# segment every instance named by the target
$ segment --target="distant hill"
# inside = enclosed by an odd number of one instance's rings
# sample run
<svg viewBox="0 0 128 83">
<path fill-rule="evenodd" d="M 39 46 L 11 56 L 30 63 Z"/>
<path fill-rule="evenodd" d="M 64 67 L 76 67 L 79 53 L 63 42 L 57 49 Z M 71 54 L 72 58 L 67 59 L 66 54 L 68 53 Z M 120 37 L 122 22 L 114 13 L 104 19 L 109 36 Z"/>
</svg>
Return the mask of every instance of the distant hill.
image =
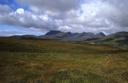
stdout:
<svg viewBox="0 0 128 83">
<path fill-rule="evenodd" d="M 9 37 L 16 38 L 40 38 L 38 36 L 32 35 L 14 35 Z"/>
<path fill-rule="evenodd" d="M 92 40 L 87 40 L 81 41 L 81 43 L 85 43 L 94 44 L 105 44 L 118 47 L 128 49 L 128 32 L 116 32 L 118 33 L 114 33 L 104 37 L 100 39 L 94 40 L 96 39 Z"/>
<path fill-rule="evenodd" d="M 98 39 L 104 37 L 105 35 L 105 34 L 101 32 L 97 34 L 92 33 L 88 32 L 87 34 L 87 32 L 79 33 L 65 32 L 58 31 L 52 30 L 50 31 L 44 35 L 42 36 L 40 36 L 40 38 L 47 39 L 52 39 L 66 41 L 71 42 L 75 42 L 82 41 L 87 39 L 91 39 L 89 38 L 93 39 L 93 38 L 97 39 L 98 37 Z"/>
</svg>

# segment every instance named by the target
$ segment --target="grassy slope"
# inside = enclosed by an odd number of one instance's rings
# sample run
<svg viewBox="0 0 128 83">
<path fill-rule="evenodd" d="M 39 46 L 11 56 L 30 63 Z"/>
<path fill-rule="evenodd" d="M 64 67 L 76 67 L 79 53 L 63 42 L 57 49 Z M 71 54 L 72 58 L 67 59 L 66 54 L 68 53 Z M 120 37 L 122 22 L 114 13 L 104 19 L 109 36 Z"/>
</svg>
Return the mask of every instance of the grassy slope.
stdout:
<svg viewBox="0 0 128 83">
<path fill-rule="evenodd" d="M 51 40 L 47 40 L 29 39 L 25 39 L 5 38 L 0 38 L 0 83 L 2 82 L 8 83 L 12 82 L 13 83 L 61 83 L 127 83 L 128 81 L 128 53 L 127 51 L 116 48 L 114 48 L 107 46 L 100 45 L 98 46 L 78 44 L 74 44 L 63 42 Z"/>
<path fill-rule="evenodd" d="M 94 44 L 92 43 L 99 44 L 104 44 L 112 46 L 117 47 L 124 49 L 127 49 L 128 51 L 128 32 L 116 32 L 118 33 L 111 34 L 107 36 L 100 39 L 94 40 L 88 40 L 90 39 L 83 41 L 82 41 L 78 43 L 89 44 Z"/>
</svg>

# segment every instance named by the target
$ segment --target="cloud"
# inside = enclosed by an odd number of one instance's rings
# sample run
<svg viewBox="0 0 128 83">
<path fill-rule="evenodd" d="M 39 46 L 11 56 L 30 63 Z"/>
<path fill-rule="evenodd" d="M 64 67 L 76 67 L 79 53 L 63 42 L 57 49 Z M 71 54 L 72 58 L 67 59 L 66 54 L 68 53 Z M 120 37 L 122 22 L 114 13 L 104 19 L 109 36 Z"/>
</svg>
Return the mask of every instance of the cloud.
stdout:
<svg viewBox="0 0 128 83">
<path fill-rule="evenodd" d="M 19 30 L 11 29 L 1 29 L 0 32 L 0 36 L 12 36 L 12 34 L 15 35 L 25 35 L 23 34 L 28 35 L 26 34 L 30 35 L 28 34 L 38 35 L 42 35 L 43 33 L 42 32 L 38 30 L 28 29 L 25 28 L 25 29 L 20 28 Z M 37 34 L 37 32 L 38 32 L 38 33 Z"/>
<path fill-rule="evenodd" d="M 47 30 L 52 29 L 53 26 L 55 29 L 56 25 L 55 26 L 54 22 L 51 18 L 50 19 L 48 15 L 43 14 L 37 15 L 31 12 L 27 11 L 23 10 L 25 9 L 20 8 L 16 10 L 16 11 L 4 14 L 1 15 L 0 13 L 0 23 L 2 24 L 6 24 L 14 26 L 18 26 L 28 28 L 34 28 L 38 29 Z"/>
<path fill-rule="evenodd" d="M 7 5 L 1 5 L 0 3 L 0 12 L 1 14 L 7 12 L 9 12 L 11 10 L 9 6 Z"/>
<path fill-rule="evenodd" d="M 37 7 L 40 9 L 53 11 L 57 11 L 64 12 L 70 10 L 79 8 L 79 4 L 78 0 L 17 0 L 17 2 L 27 5 Z"/>
<path fill-rule="evenodd" d="M 102 13 L 106 16 L 106 18 L 110 20 L 118 25 L 123 28 L 124 27 L 128 27 L 128 19 L 125 18 L 128 17 L 128 10 L 127 12 L 128 5 L 128 1 L 126 0 L 107 0 L 105 1 L 103 0 L 104 5 L 102 6 L 102 10 L 106 9 L 107 10 Z"/>
<path fill-rule="evenodd" d="M 128 31 L 128 18 L 127 20 L 128 14 L 128 10 L 127 12 L 128 6 L 128 0 L 15 0 L 20 4 L 22 4 L 22 6 L 28 6 L 28 10 L 26 10 L 23 8 L 17 8 L 17 10 L 13 11 L 11 11 L 11 8 L 7 5 L 0 5 L 0 24 L 5 24 L 14 26 L 18 26 L 22 27 L 27 28 L 39 29 L 43 31 L 56 30 L 66 31 L 77 32 L 96 32 L 94 33 L 101 32 L 112 33 L 118 31 Z"/>
</svg>

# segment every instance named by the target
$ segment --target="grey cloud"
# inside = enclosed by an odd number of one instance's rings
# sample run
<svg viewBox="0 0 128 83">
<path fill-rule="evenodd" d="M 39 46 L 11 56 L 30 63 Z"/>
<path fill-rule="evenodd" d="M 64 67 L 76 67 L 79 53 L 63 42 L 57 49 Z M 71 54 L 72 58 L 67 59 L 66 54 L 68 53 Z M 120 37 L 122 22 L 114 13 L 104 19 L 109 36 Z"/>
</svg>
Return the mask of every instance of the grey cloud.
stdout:
<svg viewBox="0 0 128 83">
<path fill-rule="evenodd" d="M 54 28 L 58 28 L 57 27 L 52 19 L 48 17 L 48 16 L 43 14 L 39 15 L 34 14 L 28 11 L 24 11 L 22 8 L 18 8 L 20 9 L 17 9 L 17 11 L 9 13 L 4 14 L 0 14 L 0 24 L 6 24 L 14 26 L 18 26 L 28 28 L 34 28 L 38 29 L 47 30 Z"/>
<path fill-rule="evenodd" d="M 118 25 L 123 28 L 124 27 L 128 27 L 128 18 L 127 20 L 128 14 L 128 10 L 127 12 L 128 6 L 128 0 L 103 0 L 103 3 L 107 5 L 109 5 L 103 9 L 107 8 L 105 9 L 107 10 L 103 12 L 108 19 L 112 20 L 112 22 L 114 22 Z"/>
<path fill-rule="evenodd" d="M 70 10 L 79 8 L 79 4 L 78 0 L 18 0 L 16 1 L 25 5 L 34 6 L 39 8 L 40 9 L 48 10 L 53 11 L 59 11 L 63 12 L 68 11 Z"/>
<path fill-rule="evenodd" d="M 3 30 L 0 30 L 0 36 L 11 36 L 13 34 L 17 35 L 21 35 L 25 33 L 23 31 L 23 33 L 16 31 Z"/>
<path fill-rule="evenodd" d="M 128 18 L 127 20 L 128 14 L 128 10 L 127 12 L 128 5 L 128 1 L 126 0 L 86 0 L 85 3 L 80 4 L 78 1 L 79 0 L 17 0 L 17 2 L 23 5 L 28 5 L 31 11 L 20 8 L 15 11 L 10 12 L 9 13 L 10 9 L 8 6 L 4 6 L 0 5 L 0 23 L 14 26 L 18 26 L 28 28 L 32 28 L 39 29 L 47 31 L 52 30 L 70 31 L 75 32 L 85 32 L 83 31 L 90 32 L 99 32 L 104 31 L 102 32 L 110 33 L 118 31 L 124 31 L 122 30 L 128 31 Z M 2 7 L 5 7 L 5 10 L 2 10 Z M 1 12 L 5 11 L 4 12 L 4 13 Z"/>
<path fill-rule="evenodd" d="M 25 29 L 21 30 L 23 29 L 19 27 L 21 29 L 17 31 L 15 30 L 9 30 L 11 29 L 5 30 L 7 29 L 0 30 L 0 36 L 7 36 L 18 35 L 31 34 L 38 35 L 42 35 L 43 33 L 42 32 L 38 30 L 29 29 Z"/>
<path fill-rule="evenodd" d="M 9 12 L 11 10 L 9 6 L 7 5 L 1 5 L 0 3 L 0 11 L 1 15 L 3 13 Z"/>
</svg>

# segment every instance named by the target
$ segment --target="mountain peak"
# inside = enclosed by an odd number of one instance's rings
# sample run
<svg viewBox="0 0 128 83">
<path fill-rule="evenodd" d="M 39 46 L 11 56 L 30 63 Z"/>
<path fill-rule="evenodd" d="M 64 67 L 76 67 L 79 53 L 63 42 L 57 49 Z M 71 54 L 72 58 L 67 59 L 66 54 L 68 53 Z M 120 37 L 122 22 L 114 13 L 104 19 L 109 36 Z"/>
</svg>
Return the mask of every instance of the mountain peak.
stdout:
<svg viewBox="0 0 128 83">
<path fill-rule="evenodd" d="M 52 30 L 48 32 L 44 35 L 54 35 L 60 33 L 61 33 L 61 31 L 53 30 Z"/>
<path fill-rule="evenodd" d="M 99 35 L 103 37 L 106 36 L 103 32 L 98 33 Z"/>
<path fill-rule="evenodd" d="M 53 30 L 50 31 L 43 36 L 42 38 L 51 39 L 55 39 L 64 41 L 68 41 L 75 42 L 84 40 L 89 39 L 97 38 L 101 38 L 105 36 L 104 33 L 101 32 L 95 35 L 95 34 L 90 32 L 76 33 L 68 32 L 64 32 Z"/>
</svg>

